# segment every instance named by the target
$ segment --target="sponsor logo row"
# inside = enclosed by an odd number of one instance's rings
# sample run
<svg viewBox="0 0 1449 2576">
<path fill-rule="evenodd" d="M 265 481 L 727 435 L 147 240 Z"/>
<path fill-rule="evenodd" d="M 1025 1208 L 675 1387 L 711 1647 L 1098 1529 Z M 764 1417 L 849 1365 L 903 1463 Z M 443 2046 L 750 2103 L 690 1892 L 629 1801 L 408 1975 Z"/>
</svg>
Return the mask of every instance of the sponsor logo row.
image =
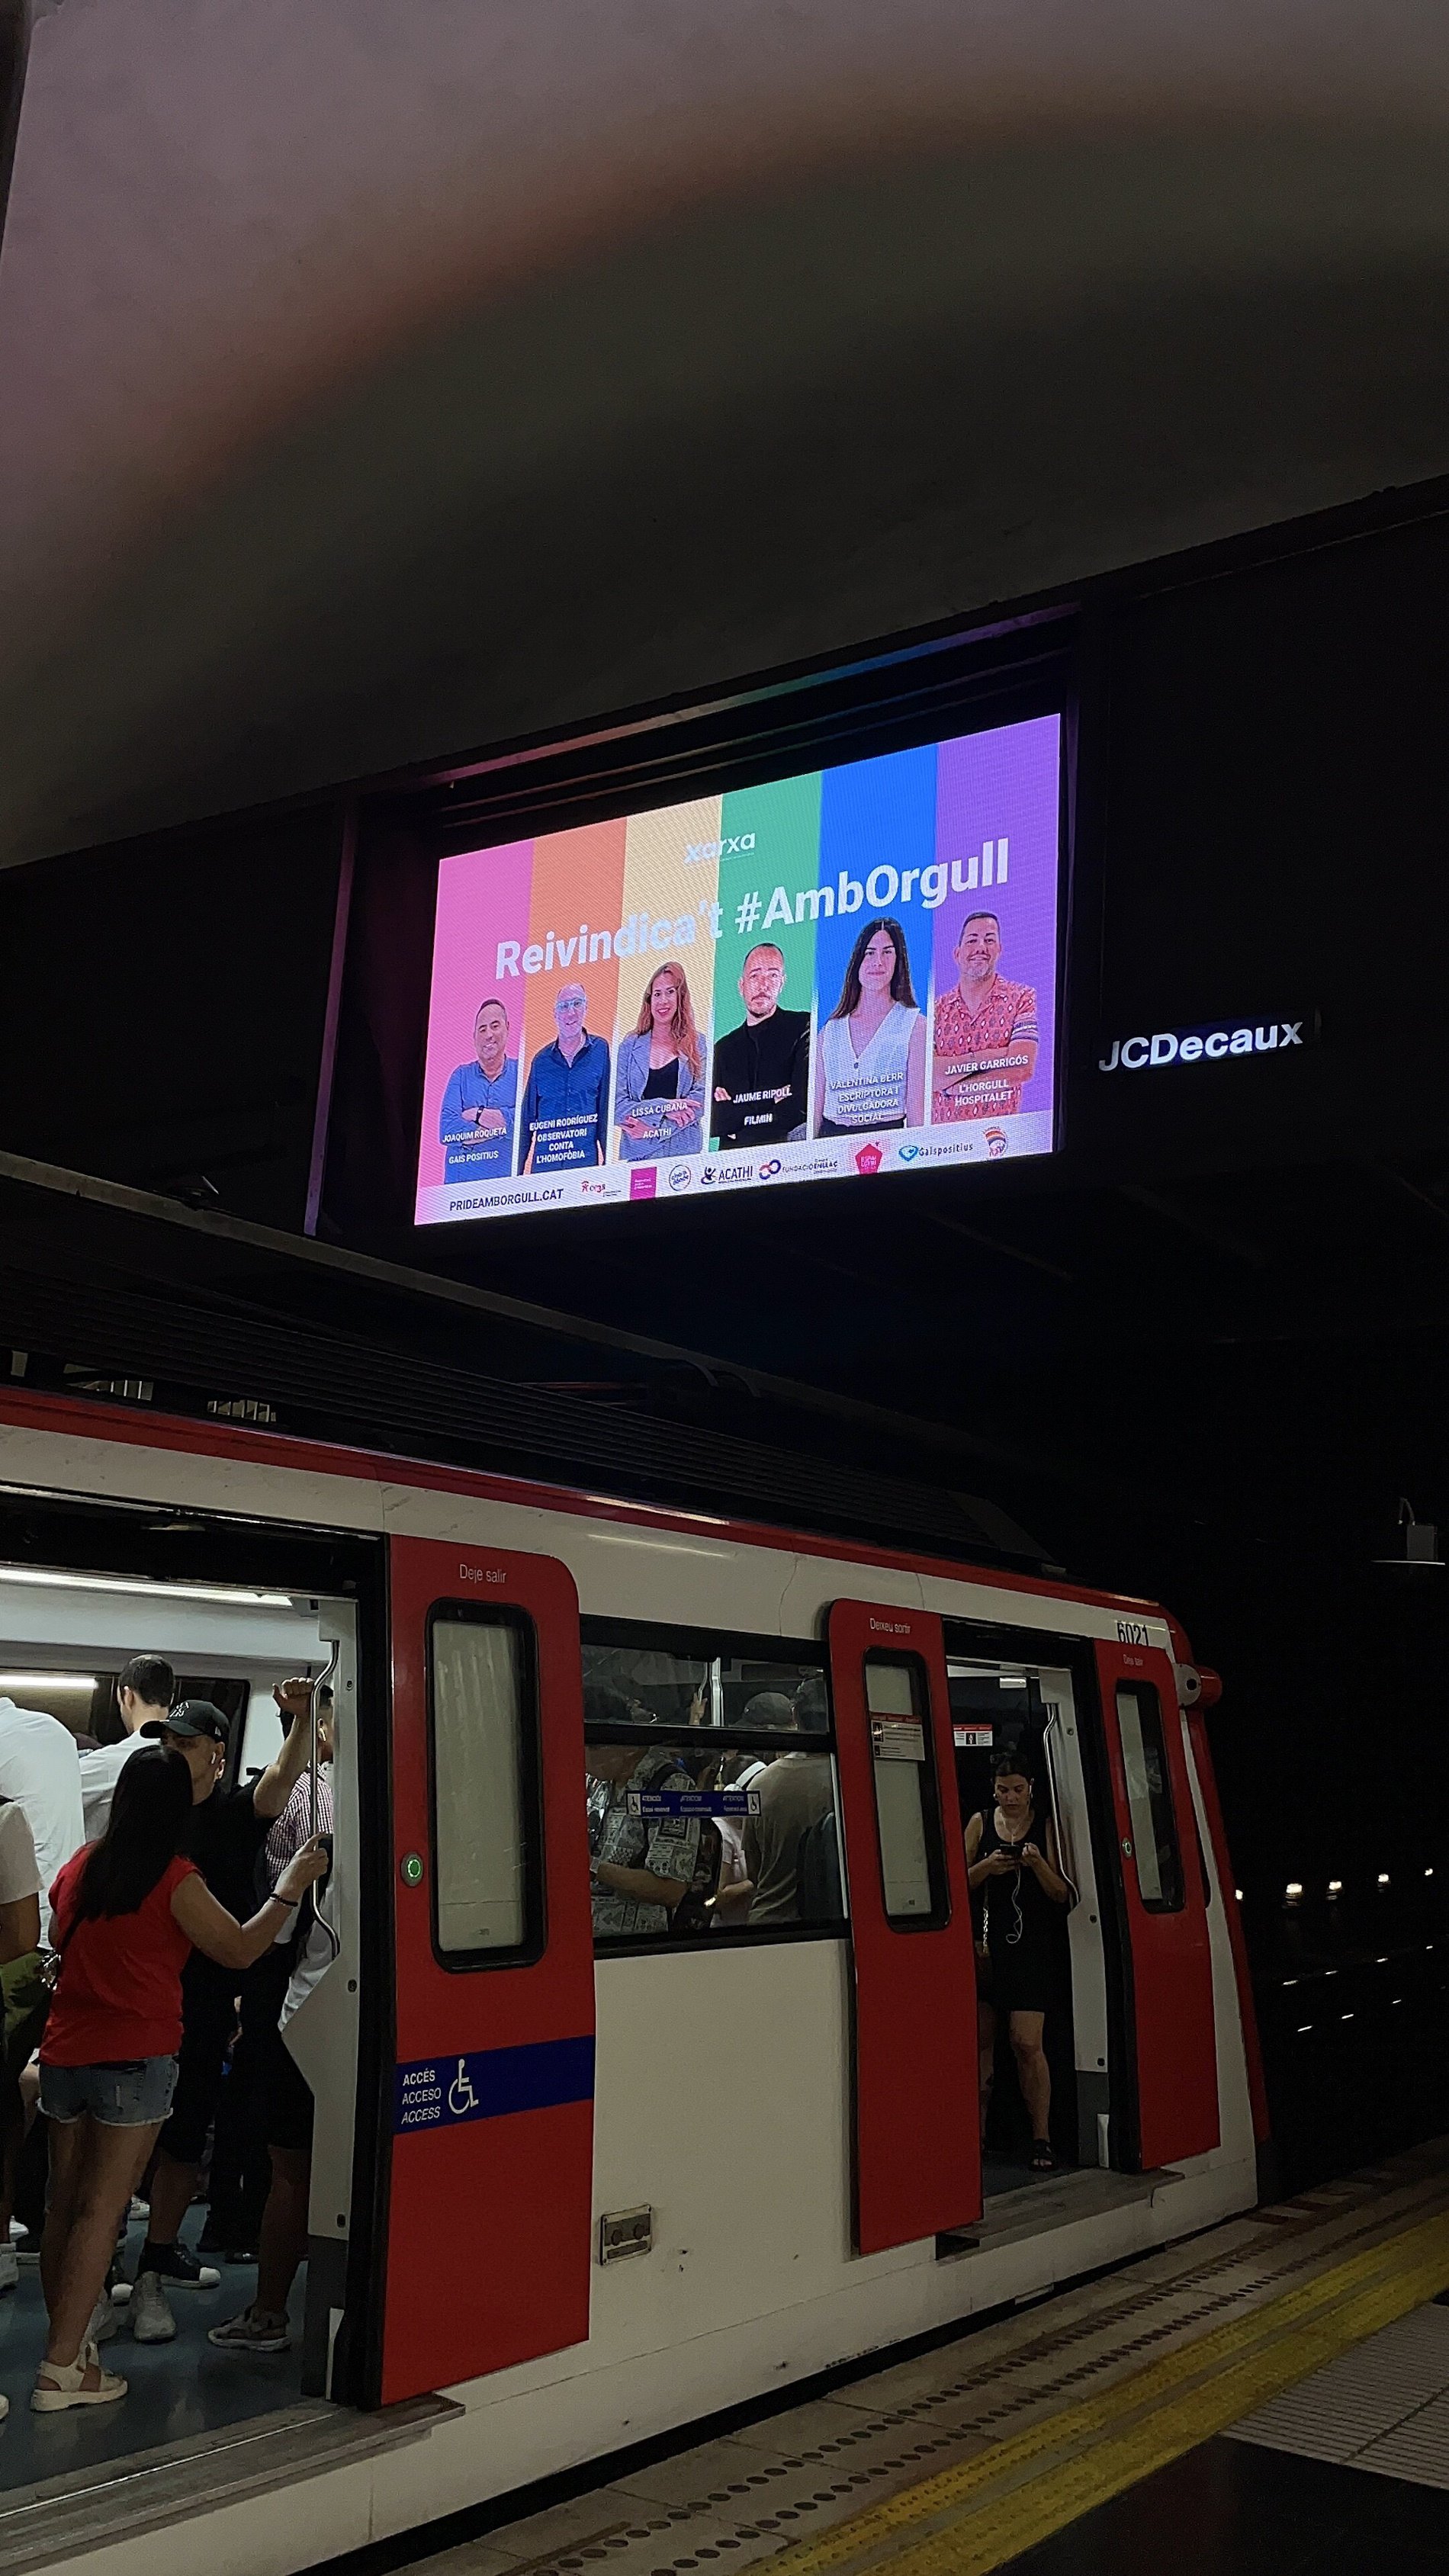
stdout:
<svg viewBox="0 0 1449 2576">
<path fill-rule="evenodd" d="M 907 1169 L 1004 1157 L 1012 1150 L 1012 1136 L 1005 1123 L 974 1125 L 937 1140 L 865 1137 L 858 1143 L 839 1141 L 804 1150 L 790 1147 L 764 1157 L 730 1155 L 606 1168 L 553 1179 L 532 1189 L 527 1181 L 492 1194 L 447 1195 L 446 1216 L 570 1203 L 645 1201 L 700 1192 L 710 1196 L 742 1188 L 820 1178 L 871 1177 L 888 1168 Z M 1034 1136 L 1024 1149 L 1042 1150 Z"/>
</svg>

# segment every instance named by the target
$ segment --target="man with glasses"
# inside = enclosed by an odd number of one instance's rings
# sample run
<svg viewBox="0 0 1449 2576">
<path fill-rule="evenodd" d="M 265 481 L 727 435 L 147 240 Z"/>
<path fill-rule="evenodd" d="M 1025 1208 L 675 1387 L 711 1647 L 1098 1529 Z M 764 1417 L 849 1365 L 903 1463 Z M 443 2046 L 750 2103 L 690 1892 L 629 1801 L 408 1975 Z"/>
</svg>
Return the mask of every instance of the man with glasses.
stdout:
<svg viewBox="0 0 1449 2576">
<path fill-rule="evenodd" d="M 597 1166 L 607 1158 L 610 1048 L 604 1039 L 590 1034 L 585 1027 L 587 997 L 582 983 L 562 985 L 554 1002 L 557 1038 L 533 1055 L 522 1112 L 523 1154 L 521 1169 L 536 1175 L 553 1170 Z"/>
</svg>

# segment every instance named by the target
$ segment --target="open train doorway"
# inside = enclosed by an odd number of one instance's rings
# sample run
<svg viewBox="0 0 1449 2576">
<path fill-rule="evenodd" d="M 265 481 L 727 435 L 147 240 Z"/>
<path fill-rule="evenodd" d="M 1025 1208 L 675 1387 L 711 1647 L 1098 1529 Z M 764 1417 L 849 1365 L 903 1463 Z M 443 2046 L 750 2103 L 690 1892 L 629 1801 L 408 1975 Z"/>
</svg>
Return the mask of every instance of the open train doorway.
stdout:
<svg viewBox="0 0 1449 2576">
<path fill-rule="evenodd" d="M 361 1549 L 308 1531 L 0 1497 L 0 1791 L 25 1811 L 36 1849 L 42 1945 L 52 1940 L 48 1882 L 101 1837 L 131 1756 L 153 1742 L 158 1710 L 194 1715 L 215 1766 L 182 1841 L 218 1901 L 239 1924 L 261 1916 L 290 1849 L 321 1834 L 331 1863 L 324 1879 L 244 1968 L 191 1956 L 182 1973 L 185 2023 L 177 2090 L 128 2208 L 120 2211 L 115 2260 L 92 2321 L 100 2366 L 127 2384 L 116 2401 L 37 2415 L 29 2403 L 48 2335 L 39 2250 L 60 2163 L 38 2096 L 46 2011 L 16 2011 L 7 1969 L 7 2098 L 13 2157 L 0 2265 L 0 2387 L 10 2404 L 0 2435 L 0 2491 L 10 2497 L 61 2474 L 114 2475 L 134 2454 L 201 2450 L 243 2422 L 320 2402 L 337 2389 L 354 2190 L 361 1940 L 358 1710 Z M 228 2341 L 220 2331 L 258 2308 L 279 2144 L 288 2160 L 296 2269 L 276 2303 L 273 2330 Z"/>
<path fill-rule="evenodd" d="M 983 2196 L 988 2205 L 1050 2186 L 1054 2202 L 1077 2176 L 1110 2165 L 1110 2105 L 1106 1958 L 1095 1875 L 1079 1685 L 1066 1662 L 1022 1656 L 1022 1640 L 996 1642 L 948 1629 L 948 1675 L 959 1799 L 971 1879 L 980 2020 Z"/>
</svg>

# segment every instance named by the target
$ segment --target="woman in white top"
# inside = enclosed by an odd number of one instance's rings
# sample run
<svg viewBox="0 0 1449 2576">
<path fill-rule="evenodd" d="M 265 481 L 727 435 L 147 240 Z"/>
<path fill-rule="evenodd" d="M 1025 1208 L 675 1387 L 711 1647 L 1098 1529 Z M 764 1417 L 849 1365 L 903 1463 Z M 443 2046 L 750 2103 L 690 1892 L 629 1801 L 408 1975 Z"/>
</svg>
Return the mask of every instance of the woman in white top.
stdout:
<svg viewBox="0 0 1449 2576">
<path fill-rule="evenodd" d="M 18 2286 L 18 2259 L 9 2233 L 18 2157 L 27 2125 L 19 2080 L 43 2030 L 47 1997 L 42 1976 L 40 1895 L 41 1879 L 35 1844 L 24 1809 L 16 1800 L 0 1799 L 0 2002 L 3 2006 L 3 2047 L 0 2062 L 0 2293 Z M 8 2410 L 0 2401 L 0 2417 Z"/>
<path fill-rule="evenodd" d="M 915 999 L 904 931 L 896 918 L 880 917 L 866 923 L 857 937 L 836 1009 L 822 1031 L 817 1051 L 814 1081 L 814 1132 L 821 1137 L 919 1126 L 924 1123 L 925 1073 L 925 1018 Z"/>
</svg>

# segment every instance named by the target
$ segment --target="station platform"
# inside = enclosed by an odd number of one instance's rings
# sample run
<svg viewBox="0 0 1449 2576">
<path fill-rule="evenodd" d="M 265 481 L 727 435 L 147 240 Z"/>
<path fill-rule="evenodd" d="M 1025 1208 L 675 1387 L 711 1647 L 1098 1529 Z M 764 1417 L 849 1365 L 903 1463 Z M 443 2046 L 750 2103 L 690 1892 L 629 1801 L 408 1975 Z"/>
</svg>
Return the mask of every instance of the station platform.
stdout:
<svg viewBox="0 0 1449 2576">
<path fill-rule="evenodd" d="M 698 2446 L 632 2458 L 607 2482 L 490 2523 L 442 2550 L 393 2543 L 331 2565 L 364 2576 L 407 2567 L 428 2576 L 687 2576 L 768 2563 L 771 2576 L 930 2576 L 1079 2576 L 1167 2564 L 1176 2576 L 1344 2576 L 1382 2561 L 1411 2576 L 1449 2561 L 1449 2143 L 1440 2141 L 1076 2286 L 748 2422 L 735 2421 Z"/>
</svg>

